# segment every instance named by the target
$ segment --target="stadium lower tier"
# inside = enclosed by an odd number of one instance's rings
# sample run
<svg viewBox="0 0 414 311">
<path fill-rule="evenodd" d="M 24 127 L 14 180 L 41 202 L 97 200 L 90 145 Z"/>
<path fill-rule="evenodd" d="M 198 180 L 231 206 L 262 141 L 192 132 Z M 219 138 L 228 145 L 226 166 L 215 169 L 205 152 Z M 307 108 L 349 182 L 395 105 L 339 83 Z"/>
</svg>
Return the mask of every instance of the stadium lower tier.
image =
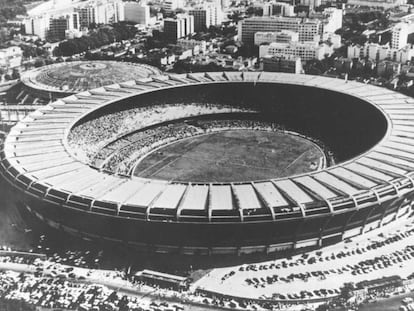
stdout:
<svg viewBox="0 0 414 311">
<path fill-rule="evenodd" d="M 241 255 L 260 252 L 269 254 L 270 253 L 303 248 L 313 248 L 329 245 L 381 227 L 389 223 L 410 217 L 412 213 L 412 193 L 410 198 L 396 197 L 380 204 L 375 204 L 359 209 L 351 209 L 340 213 L 314 217 L 285 219 L 275 221 L 210 223 L 206 222 L 152 221 L 98 214 L 91 211 L 82 211 L 48 202 L 38 200 L 27 194 L 21 202 L 23 206 L 40 219 L 56 229 L 64 231 L 72 235 L 110 242 L 117 242 L 144 251 L 163 253 L 178 253 L 188 255 L 216 255 L 220 254 Z"/>
</svg>

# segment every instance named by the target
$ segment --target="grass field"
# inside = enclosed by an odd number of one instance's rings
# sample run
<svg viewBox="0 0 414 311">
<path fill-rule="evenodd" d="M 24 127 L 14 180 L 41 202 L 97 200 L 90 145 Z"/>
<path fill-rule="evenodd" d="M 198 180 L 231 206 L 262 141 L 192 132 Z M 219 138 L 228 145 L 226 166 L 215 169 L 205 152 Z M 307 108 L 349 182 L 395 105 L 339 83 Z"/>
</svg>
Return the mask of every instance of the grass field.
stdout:
<svg viewBox="0 0 414 311">
<path fill-rule="evenodd" d="M 316 169 L 320 160 L 324 156 L 320 149 L 311 141 L 294 135 L 274 132 L 247 130 L 230 130 L 194 137 L 173 143 L 155 151 L 143 159 L 134 170 L 134 175 L 141 177 L 181 181 L 204 182 L 216 182 L 256 180 L 287 176 L 311 171 Z"/>
</svg>

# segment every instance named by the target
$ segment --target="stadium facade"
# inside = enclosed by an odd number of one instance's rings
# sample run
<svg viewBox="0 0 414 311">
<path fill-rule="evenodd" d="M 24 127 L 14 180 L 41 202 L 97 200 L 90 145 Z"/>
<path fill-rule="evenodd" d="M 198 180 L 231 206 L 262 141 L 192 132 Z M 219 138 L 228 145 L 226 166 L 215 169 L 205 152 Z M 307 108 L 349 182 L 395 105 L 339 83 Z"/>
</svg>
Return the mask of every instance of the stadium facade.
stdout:
<svg viewBox="0 0 414 311">
<path fill-rule="evenodd" d="M 22 204 L 39 218 L 56 228 L 84 237 L 113 241 L 157 252 L 191 254 L 245 254 L 257 252 L 267 253 L 284 250 L 327 245 L 358 235 L 410 216 L 414 189 L 414 99 L 389 90 L 359 83 L 323 77 L 263 72 L 217 72 L 175 75 L 161 75 L 107 86 L 61 99 L 39 109 L 13 127 L 1 149 L 1 173 L 16 189 Z M 230 183 L 200 183 L 165 181 L 115 175 L 99 171 L 76 158 L 67 143 L 68 132 L 77 123 L 99 111 L 108 113 L 123 102 L 139 101 L 140 96 L 176 90 L 180 94 L 191 94 L 191 88 L 198 90 L 217 87 L 221 92 L 227 88 L 267 90 L 279 95 L 284 92 L 283 103 L 268 102 L 269 107 L 281 105 L 284 111 L 290 106 L 296 106 L 289 116 L 297 116 L 303 128 L 330 119 L 320 131 L 328 132 L 332 126 L 334 150 L 346 150 L 355 144 L 355 152 L 344 157 L 339 164 L 317 171 L 286 178 Z M 314 120 L 301 119 L 306 113 L 317 109 Z M 339 107 L 341 97 L 346 98 L 344 108 Z M 283 114 L 281 109 L 276 109 L 274 115 Z M 313 102 L 325 102 L 318 108 Z M 369 134 L 375 138 L 365 138 Z"/>
</svg>

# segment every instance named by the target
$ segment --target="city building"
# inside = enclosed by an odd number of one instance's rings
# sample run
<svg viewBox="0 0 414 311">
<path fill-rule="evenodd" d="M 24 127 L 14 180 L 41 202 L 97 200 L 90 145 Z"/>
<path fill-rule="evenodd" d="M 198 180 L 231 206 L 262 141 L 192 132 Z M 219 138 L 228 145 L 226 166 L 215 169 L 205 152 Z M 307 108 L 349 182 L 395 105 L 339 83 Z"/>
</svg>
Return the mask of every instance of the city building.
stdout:
<svg viewBox="0 0 414 311">
<path fill-rule="evenodd" d="M 124 3 L 120 0 L 98 0 L 92 1 L 80 5 L 73 10 L 79 14 L 80 26 L 88 28 L 92 23 L 97 24 L 107 24 L 116 23 L 125 20 L 124 13 Z"/>
<path fill-rule="evenodd" d="M 81 30 L 75 29 L 65 30 L 65 38 L 68 39 L 80 38 L 81 37 L 88 34 L 88 33 L 86 29 Z"/>
<path fill-rule="evenodd" d="M 263 16 L 271 16 L 275 15 L 288 16 L 295 16 L 294 9 L 294 5 L 291 4 L 286 2 L 276 2 L 272 1 L 274 2 L 267 2 L 262 4 L 263 14 Z"/>
<path fill-rule="evenodd" d="M 388 45 L 381 45 L 374 43 L 367 43 L 363 46 L 357 45 L 352 45 L 347 48 L 347 58 L 366 58 L 371 59 L 375 61 L 390 60 L 397 62 L 404 63 L 413 59 L 414 55 L 414 49 L 411 45 L 407 45 L 399 49 L 393 48 Z"/>
<path fill-rule="evenodd" d="M 150 7 L 146 5 L 142 5 L 141 3 L 133 2 L 125 2 L 124 5 L 124 15 L 125 21 L 133 22 L 139 24 L 148 25 L 150 22 Z"/>
<path fill-rule="evenodd" d="M 79 30 L 80 25 L 79 22 L 79 17 L 78 13 L 74 13 L 66 15 L 57 17 L 52 17 L 49 22 L 49 26 L 48 39 L 52 41 L 60 41 L 66 39 L 66 33 L 75 30 Z"/>
<path fill-rule="evenodd" d="M 315 36 L 323 34 L 322 22 L 317 19 L 304 19 L 296 17 L 289 17 L 273 16 L 271 17 L 257 17 L 247 18 L 239 22 L 238 27 L 238 37 L 240 41 L 250 45 L 254 44 L 254 34 L 257 32 L 276 32 L 284 30 L 288 30 L 299 33 L 299 41 L 315 41 Z"/>
<path fill-rule="evenodd" d="M 314 8 L 315 8 L 320 6 L 322 3 L 322 1 L 320 0 L 300 0 L 299 4 L 305 6 L 309 6 L 311 12 Z"/>
<path fill-rule="evenodd" d="M 290 55 L 266 55 L 261 60 L 261 66 L 263 71 L 293 73 L 300 74 L 304 73 L 303 66 L 302 68 L 301 58 L 296 56 Z"/>
<path fill-rule="evenodd" d="M 96 9 L 92 6 L 85 6 L 83 7 L 75 8 L 75 13 L 76 11 L 79 15 L 80 25 L 82 28 L 88 28 L 92 23 L 96 23 L 97 19 L 96 18 Z"/>
<path fill-rule="evenodd" d="M 199 32 L 207 29 L 211 26 L 220 25 L 223 19 L 221 7 L 213 3 L 202 7 L 197 8 L 189 10 L 187 14 L 194 16 L 194 31 Z"/>
<path fill-rule="evenodd" d="M 40 40 L 45 40 L 48 34 L 49 24 L 49 22 L 50 18 L 48 14 L 41 15 L 43 16 L 30 17 L 24 20 L 25 32 L 28 35 L 34 35 L 38 36 Z"/>
<path fill-rule="evenodd" d="M 322 32 L 326 32 L 333 33 L 337 30 L 341 28 L 342 28 L 343 16 L 343 11 L 344 10 L 331 7 L 327 7 L 329 8 L 325 8 L 322 12 L 318 12 L 312 11 L 309 14 L 309 18 L 314 20 L 315 19 L 320 20 L 322 23 Z"/>
<path fill-rule="evenodd" d="M 331 7 L 327 8 L 326 7 L 322 13 L 322 18 L 319 18 L 322 20 L 323 24 L 323 32 L 333 33 L 338 30 L 342 28 L 343 20 L 343 11 L 344 10 Z"/>
<path fill-rule="evenodd" d="M 185 14 L 179 14 L 174 18 L 168 18 L 164 20 L 164 35 L 166 40 L 170 42 L 175 42 L 179 39 L 190 35 L 194 33 L 194 16 Z"/>
<path fill-rule="evenodd" d="M 407 44 L 408 35 L 414 30 L 412 25 L 414 25 L 414 24 L 411 24 L 404 22 L 400 23 L 399 23 L 393 27 L 392 31 L 391 42 L 391 47 L 397 49 L 399 49 L 403 47 Z"/>
<path fill-rule="evenodd" d="M 308 20 L 304 20 L 301 24 L 300 23 L 298 29 L 299 37 L 299 41 L 307 42 L 318 41 L 320 40 L 320 35 L 323 33 L 322 28 L 322 23 L 320 20 L 316 19 L 306 19 Z"/>
<path fill-rule="evenodd" d="M 265 2 L 267 3 L 263 3 L 262 6 L 263 12 L 263 16 L 269 16 L 273 15 L 272 4 L 273 3 Z"/>
<path fill-rule="evenodd" d="M 162 6 L 166 13 L 170 13 L 178 9 L 179 8 L 183 8 L 184 6 L 184 1 L 182 0 L 165 0 Z"/>
<path fill-rule="evenodd" d="M 273 2 L 271 8 L 271 15 L 279 15 L 289 17 L 293 17 L 296 15 L 294 11 L 294 5 L 284 2 Z"/>
<path fill-rule="evenodd" d="M 259 48 L 259 57 L 261 58 L 270 55 L 290 55 L 300 57 L 302 61 L 307 61 L 312 59 L 316 59 L 321 60 L 327 55 L 332 54 L 333 50 L 332 48 L 325 44 L 319 44 L 316 42 L 301 42 L 279 43 L 275 43 L 275 42 L 268 45 L 261 45 Z"/>
<path fill-rule="evenodd" d="M 341 40 L 341 36 L 337 34 L 328 32 L 324 32 L 322 36 L 322 41 L 331 43 L 335 49 L 341 47 L 342 45 Z"/>
<path fill-rule="evenodd" d="M 348 0 L 347 4 L 350 5 L 360 6 L 371 7 L 379 8 L 380 7 L 384 9 L 389 9 L 394 7 L 398 7 L 398 6 L 407 4 L 407 0 Z"/>
<path fill-rule="evenodd" d="M 293 41 L 299 41 L 299 33 L 297 32 L 292 31 L 288 30 L 280 30 L 282 31 L 274 32 L 256 32 L 254 35 L 254 44 L 258 46 L 262 44 L 267 43 L 268 44 L 273 42 L 286 43 Z"/>
<path fill-rule="evenodd" d="M 22 51 L 20 47 L 16 46 L 11 46 L 11 47 L 0 49 L 0 67 L 3 68 L 15 68 L 20 66 L 22 62 Z"/>
<path fill-rule="evenodd" d="M 207 45 L 206 41 L 202 40 L 186 39 L 178 39 L 177 41 L 177 45 L 180 46 L 183 50 L 187 50 L 191 49 L 192 50 L 194 55 L 201 53 L 204 53 L 207 49 Z"/>
<path fill-rule="evenodd" d="M 216 2 L 220 2 L 220 5 L 222 9 L 228 8 L 230 6 L 230 2 L 232 1 L 229 0 L 220 0 Z"/>
</svg>

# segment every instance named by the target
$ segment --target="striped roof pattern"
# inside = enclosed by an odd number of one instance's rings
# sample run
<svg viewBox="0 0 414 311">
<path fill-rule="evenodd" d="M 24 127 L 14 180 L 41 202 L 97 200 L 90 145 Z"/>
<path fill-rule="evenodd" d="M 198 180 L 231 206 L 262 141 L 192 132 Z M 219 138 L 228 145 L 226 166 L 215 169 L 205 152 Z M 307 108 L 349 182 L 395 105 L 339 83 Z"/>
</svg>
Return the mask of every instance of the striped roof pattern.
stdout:
<svg viewBox="0 0 414 311">
<path fill-rule="evenodd" d="M 84 200 L 92 203 L 90 210 L 98 212 L 113 208 L 113 214 L 120 216 L 124 206 L 142 208 L 147 214 L 158 210 L 172 212 L 181 215 L 190 210 L 205 213 L 212 222 L 216 213 L 229 213 L 233 215 L 242 215 L 242 220 L 252 216 L 251 211 L 266 209 L 274 220 L 283 214 L 305 217 L 319 214 L 340 212 L 345 208 L 362 206 L 370 198 L 379 202 L 391 194 L 411 192 L 414 188 L 414 121 L 414 99 L 386 89 L 355 82 L 317 76 L 262 72 L 217 72 L 168 75 L 162 75 L 111 85 L 69 96 L 41 108 L 31 114 L 13 128 L 7 137 L 2 154 L 2 165 L 15 180 L 27 189 L 39 189 L 43 196 L 56 192 L 64 193 L 66 202 L 76 197 L 77 202 Z M 300 85 L 330 90 L 357 97 L 376 106 L 388 120 L 388 131 L 380 142 L 365 153 L 348 161 L 319 171 L 278 179 L 237 183 L 218 183 L 202 184 L 182 183 L 112 175 L 98 171 L 81 162 L 72 155 L 65 139 L 72 125 L 94 109 L 146 92 L 166 88 L 211 83 L 236 82 L 264 82 Z"/>
<path fill-rule="evenodd" d="M 138 78 L 145 78 L 151 75 L 158 74 L 162 72 L 155 67 L 144 64 L 139 64 L 126 62 L 108 61 L 76 61 L 72 62 L 66 62 L 43 66 L 27 72 L 22 75 L 21 80 L 24 84 L 34 89 L 45 91 L 67 94 L 71 94 L 116 83 Z"/>
</svg>

